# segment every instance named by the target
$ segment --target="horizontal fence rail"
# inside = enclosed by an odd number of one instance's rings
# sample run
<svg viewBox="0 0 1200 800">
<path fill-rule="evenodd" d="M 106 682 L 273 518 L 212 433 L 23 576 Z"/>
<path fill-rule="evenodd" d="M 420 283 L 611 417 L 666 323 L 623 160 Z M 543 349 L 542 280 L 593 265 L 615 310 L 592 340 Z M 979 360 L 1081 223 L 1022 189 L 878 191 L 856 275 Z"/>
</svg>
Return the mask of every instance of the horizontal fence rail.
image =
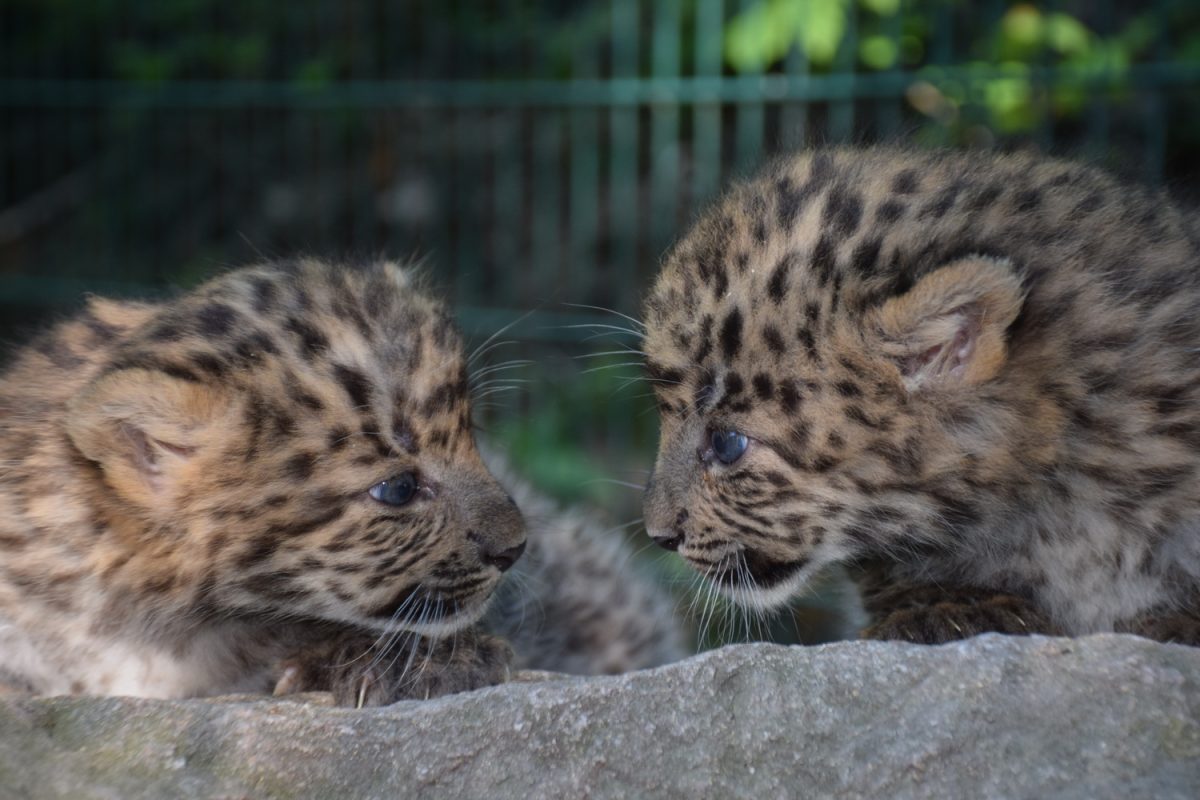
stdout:
<svg viewBox="0 0 1200 800">
<path fill-rule="evenodd" d="M 947 81 L 980 81 L 1013 77 L 1013 72 L 1002 67 L 978 68 L 957 66 L 931 70 L 819 75 L 758 75 L 717 77 L 625 78 L 550 80 L 351 80 L 316 87 L 281 81 L 184 81 L 158 85 L 120 81 L 56 79 L 0 79 L 0 102 L 10 105 L 57 108 L 109 106 L 151 106 L 170 109 L 288 108 L 319 109 L 407 107 L 434 108 L 479 108 L 667 105 L 678 106 L 708 103 L 757 103 L 895 98 L 915 83 L 932 77 Z M 1200 64 L 1142 63 L 1116 72 L 1080 67 L 1032 67 L 1021 74 L 1035 84 L 1050 86 L 1068 81 L 1090 88 L 1102 88 L 1119 79 L 1136 88 L 1167 88 L 1200 83 Z"/>
</svg>

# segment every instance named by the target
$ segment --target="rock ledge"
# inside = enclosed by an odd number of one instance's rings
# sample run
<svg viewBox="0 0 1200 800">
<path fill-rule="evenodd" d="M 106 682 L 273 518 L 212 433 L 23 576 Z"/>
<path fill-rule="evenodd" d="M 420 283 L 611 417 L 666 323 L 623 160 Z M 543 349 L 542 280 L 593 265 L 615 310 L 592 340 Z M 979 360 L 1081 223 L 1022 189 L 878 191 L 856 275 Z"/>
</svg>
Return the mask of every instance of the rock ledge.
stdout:
<svg viewBox="0 0 1200 800">
<path fill-rule="evenodd" d="M 1076 640 L 988 636 L 938 648 L 882 643 L 846 643 L 810 648 L 752 645 L 726 647 L 664 668 L 620 677 L 522 682 L 434 701 L 358 711 L 285 700 L 242 698 L 169 702 L 126 699 L 0 697 L 0 797 L 126 798 L 273 797 L 664 797 L 916 796 L 1125 798 L 1141 796 L 1192 798 L 1200 796 L 1200 649 L 1156 644 L 1132 637 L 1105 635 Z"/>
</svg>

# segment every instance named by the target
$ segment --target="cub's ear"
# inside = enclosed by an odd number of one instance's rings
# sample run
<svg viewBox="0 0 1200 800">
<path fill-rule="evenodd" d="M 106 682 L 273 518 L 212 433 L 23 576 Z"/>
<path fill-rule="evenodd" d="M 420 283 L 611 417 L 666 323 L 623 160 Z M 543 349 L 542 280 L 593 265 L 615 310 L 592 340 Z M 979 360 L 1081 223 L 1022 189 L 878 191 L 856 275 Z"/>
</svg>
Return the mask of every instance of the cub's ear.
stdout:
<svg viewBox="0 0 1200 800">
<path fill-rule="evenodd" d="M 101 467 L 109 484 L 125 499 L 148 510 L 170 510 L 197 471 L 202 455 L 218 449 L 221 425 L 217 424 L 228 412 L 230 403 L 226 395 L 215 388 L 150 370 L 126 369 L 103 376 L 88 386 L 68 404 L 68 435 L 81 454 Z"/>
<path fill-rule="evenodd" d="M 866 327 L 881 353 L 891 358 L 899 370 L 906 388 L 911 392 L 980 384 L 995 376 L 1004 364 L 1006 356 L 1006 330 L 1019 313 L 1024 297 L 1022 282 L 1008 261 L 980 256 L 957 261 L 924 276 L 906 293 L 890 300 L 870 314 Z"/>
</svg>

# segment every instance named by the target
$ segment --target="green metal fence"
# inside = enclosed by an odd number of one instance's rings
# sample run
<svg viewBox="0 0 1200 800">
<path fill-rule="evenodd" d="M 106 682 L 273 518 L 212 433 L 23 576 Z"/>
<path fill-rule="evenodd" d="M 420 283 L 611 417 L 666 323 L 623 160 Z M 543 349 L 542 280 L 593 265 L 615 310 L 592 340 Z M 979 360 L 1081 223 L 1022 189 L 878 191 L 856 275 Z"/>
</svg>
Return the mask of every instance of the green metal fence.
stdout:
<svg viewBox="0 0 1200 800">
<path fill-rule="evenodd" d="M 274 2 L 4 0 L 0 5 L 0 312 L 10 321 L 76 303 L 83 291 L 139 295 L 191 284 L 226 266 L 301 251 L 329 256 L 418 258 L 455 304 L 467 333 L 480 338 L 517 319 L 509 335 L 531 344 L 536 359 L 581 348 L 612 319 L 583 305 L 633 313 L 664 248 L 721 186 L 779 150 L 823 142 L 896 140 L 975 147 L 1026 146 L 1080 152 L 1152 181 L 1166 178 L 1185 187 L 1199 166 L 1200 124 L 1190 110 L 1200 78 L 1200 16 L 1190 3 L 1065 2 L 1050 4 L 893 0 L 618 0 L 610 2 Z M 548 397 L 544 387 L 512 404 L 526 419 L 564 401 L 579 414 L 561 421 L 589 451 L 649 447 L 654 422 L 636 392 L 598 391 L 594 410 L 579 411 L 579 397 Z"/>
</svg>

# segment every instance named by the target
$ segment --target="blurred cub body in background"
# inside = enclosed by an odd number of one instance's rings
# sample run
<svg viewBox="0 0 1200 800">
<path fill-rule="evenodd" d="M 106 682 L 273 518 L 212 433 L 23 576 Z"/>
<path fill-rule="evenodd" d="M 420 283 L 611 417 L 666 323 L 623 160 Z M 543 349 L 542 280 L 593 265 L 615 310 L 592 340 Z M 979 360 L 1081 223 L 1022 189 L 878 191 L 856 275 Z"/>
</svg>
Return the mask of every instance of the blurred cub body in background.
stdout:
<svg viewBox="0 0 1200 800">
<path fill-rule="evenodd" d="M 182 697 L 241 691 L 332 689 L 342 703 L 375 703 L 447 693 L 503 681 L 513 664 L 510 645 L 476 626 L 502 576 L 526 548 L 525 524 L 509 492 L 498 484 L 476 450 L 471 421 L 469 380 L 458 334 L 444 309 L 415 288 L 405 271 L 388 263 L 351 270 L 309 261 L 239 269 L 164 305 L 91 301 L 87 310 L 23 350 L 0 380 L 0 684 L 24 691 Z M 647 587 L 624 592 L 617 566 L 588 559 L 583 565 L 598 591 L 584 629 L 621 635 L 624 614 L 657 619 L 655 630 L 613 657 L 608 642 L 590 641 L 598 657 L 574 652 L 579 671 L 623 671 L 672 657 L 680 642 L 667 605 Z M 552 591 L 554 584 L 537 577 L 546 562 L 569 572 L 578 524 L 545 514 L 533 531 L 527 585 Z M 543 654 L 525 651 L 520 663 L 541 667 Z M 536 603 L 558 609 L 560 599 L 546 593 Z"/>
<path fill-rule="evenodd" d="M 752 181 L 735 186 L 671 252 L 645 307 L 647 368 L 659 398 L 663 436 L 645 510 L 651 534 L 748 605 L 777 605 L 803 590 L 812 575 L 835 562 L 857 565 L 872 623 L 865 635 L 936 643 L 985 631 L 1082 633 L 1117 630 L 1200 644 L 1200 247 L 1195 224 L 1159 193 L 1124 185 L 1088 167 L 1029 156 L 834 149 L 783 159 Z"/>
</svg>

